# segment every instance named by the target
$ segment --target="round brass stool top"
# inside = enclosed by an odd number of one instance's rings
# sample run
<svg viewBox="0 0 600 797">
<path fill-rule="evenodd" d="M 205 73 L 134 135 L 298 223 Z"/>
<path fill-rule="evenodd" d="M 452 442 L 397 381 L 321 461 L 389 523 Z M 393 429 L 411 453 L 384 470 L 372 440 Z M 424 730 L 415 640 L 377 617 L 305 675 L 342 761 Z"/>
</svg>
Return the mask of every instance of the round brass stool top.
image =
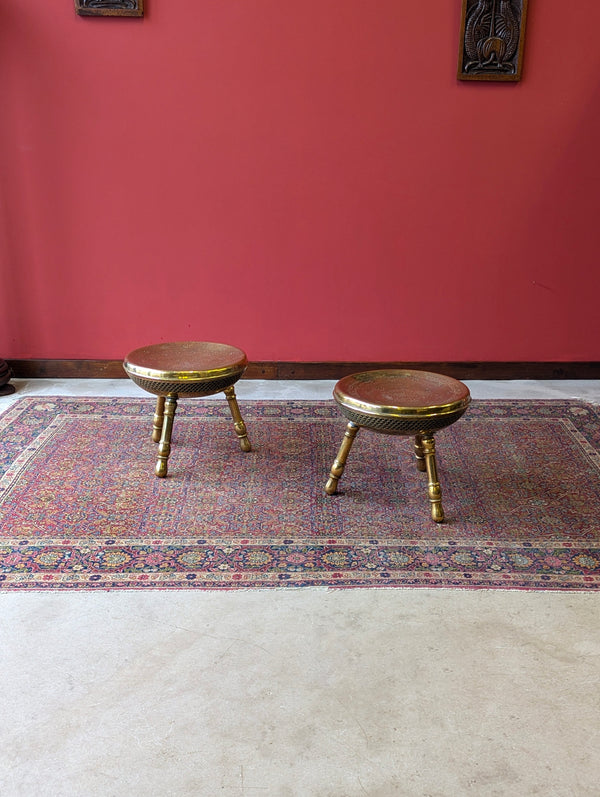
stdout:
<svg viewBox="0 0 600 797">
<path fill-rule="evenodd" d="M 187 341 L 183 342 L 169 342 L 151 345 L 134 350 L 126 357 L 123 365 L 128 376 L 143 389 L 158 396 L 173 394 L 190 397 L 208 396 L 224 390 L 235 383 L 243 374 L 247 366 L 247 355 L 240 349 L 226 344 L 201 341 Z"/>
<path fill-rule="evenodd" d="M 468 388 L 462 382 L 447 376 L 425 371 L 392 369 L 369 371 L 351 375 L 340 380 L 335 386 L 333 395 L 345 417 L 357 425 L 387 434 L 406 435 L 433 433 L 453 423 L 461 417 L 468 407 L 471 398 Z"/>
</svg>

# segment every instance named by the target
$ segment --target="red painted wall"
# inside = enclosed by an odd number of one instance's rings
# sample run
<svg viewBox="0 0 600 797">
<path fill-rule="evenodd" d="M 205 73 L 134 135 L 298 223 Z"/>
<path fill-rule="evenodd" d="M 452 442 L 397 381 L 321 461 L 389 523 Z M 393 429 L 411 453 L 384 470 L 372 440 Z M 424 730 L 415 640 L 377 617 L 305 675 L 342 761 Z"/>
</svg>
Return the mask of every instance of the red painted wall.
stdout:
<svg viewBox="0 0 600 797">
<path fill-rule="evenodd" d="M 461 0 L 148 0 L 143 20 L 78 18 L 71 0 L 4 0 L 0 9 L 0 248 L 3 302 L 0 317 L 0 356 L 7 358 L 119 358 L 136 346 L 168 339 L 224 340 L 242 346 L 254 360 L 402 360 L 407 361 L 600 360 L 599 265 L 600 1 L 531 0 L 521 84 L 475 84 L 456 81 Z"/>
</svg>

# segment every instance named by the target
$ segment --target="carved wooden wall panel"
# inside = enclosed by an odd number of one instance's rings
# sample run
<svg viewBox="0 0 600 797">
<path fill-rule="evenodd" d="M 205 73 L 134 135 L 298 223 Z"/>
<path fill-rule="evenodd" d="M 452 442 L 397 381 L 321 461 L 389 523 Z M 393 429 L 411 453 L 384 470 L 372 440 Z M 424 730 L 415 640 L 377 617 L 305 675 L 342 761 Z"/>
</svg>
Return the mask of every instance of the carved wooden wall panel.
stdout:
<svg viewBox="0 0 600 797">
<path fill-rule="evenodd" d="M 458 78 L 462 80 L 519 81 L 521 76 L 527 6 L 528 0 L 463 0 L 458 72 Z"/>
<path fill-rule="evenodd" d="M 75 7 L 78 14 L 89 16 L 143 16 L 143 0 L 75 0 Z"/>
</svg>

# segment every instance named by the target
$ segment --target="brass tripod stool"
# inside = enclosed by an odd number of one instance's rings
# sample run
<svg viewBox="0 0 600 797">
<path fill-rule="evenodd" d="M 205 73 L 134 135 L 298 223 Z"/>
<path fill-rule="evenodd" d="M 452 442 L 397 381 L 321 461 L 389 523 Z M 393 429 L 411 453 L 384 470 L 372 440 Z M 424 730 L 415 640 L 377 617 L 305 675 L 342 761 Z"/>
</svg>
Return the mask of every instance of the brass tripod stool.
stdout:
<svg viewBox="0 0 600 797">
<path fill-rule="evenodd" d="M 414 449 L 418 471 L 427 472 L 429 497 L 432 519 L 437 522 L 443 522 L 442 492 L 437 473 L 434 433 L 458 420 L 465 412 L 470 402 L 470 392 L 463 383 L 449 377 L 424 371 L 402 370 L 375 370 L 347 376 L 336 384 L 333 395 L 342 413 L 348 420 L 346 431 L 324 490 L 330 495 L 336 493 L 338 483 L 344 471 L 349 453 L 360 427 L 384 434 L 414 436 Z"/>
<path fill-rule="evenodd" d="M 206 342 L 174 342 L 152 345 L 137 349 L 126 356 L 123 366 L 127 374 L 138 386 L 158 397 L 153 420 L 152 440 L 158 443 L 158 457 L 155 469 L 156 476 L 163 478 L 167 476 L 173 423 L 179 397 L 202 397 L 224 392 L 228 402 L 241 450 L 247 452 L 251 450 L 246 428 L 238 406 L 234 385 L 243 374 L 247 366 L 247 358 L 242 350 L 225 344 Z"/>
</svg>

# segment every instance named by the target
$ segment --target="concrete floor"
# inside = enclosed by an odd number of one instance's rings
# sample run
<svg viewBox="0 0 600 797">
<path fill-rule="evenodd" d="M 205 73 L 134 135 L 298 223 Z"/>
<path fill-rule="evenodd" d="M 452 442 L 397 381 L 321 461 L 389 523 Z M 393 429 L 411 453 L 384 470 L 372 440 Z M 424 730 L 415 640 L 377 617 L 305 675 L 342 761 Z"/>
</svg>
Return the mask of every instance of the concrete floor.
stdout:
<svg viewBox="0 0 600 797">
<path fill-rule="evenodd" d="M 308 589 L 274 591 L 0 594 L 0 673 L 2 677 L 0 737 L 0 796 L 5 797 L 162 797 L 169 795 L 200 797 L 369 797 L 473 795 L 600 796 L 600 595 L 505 591 L 369 589 L 341 590 Z M 474 397 L 579 398 L 600 404 L 600 382 L 468 382 Z M 21 395 L 145 395 L 126 380 L 14 380 L 18 394 L 0 400 L 0 411 Z M 330 398 L 333 382 L 241 382 L 237 385 L 240 401 L 262 398 Z"/>
</svg>

